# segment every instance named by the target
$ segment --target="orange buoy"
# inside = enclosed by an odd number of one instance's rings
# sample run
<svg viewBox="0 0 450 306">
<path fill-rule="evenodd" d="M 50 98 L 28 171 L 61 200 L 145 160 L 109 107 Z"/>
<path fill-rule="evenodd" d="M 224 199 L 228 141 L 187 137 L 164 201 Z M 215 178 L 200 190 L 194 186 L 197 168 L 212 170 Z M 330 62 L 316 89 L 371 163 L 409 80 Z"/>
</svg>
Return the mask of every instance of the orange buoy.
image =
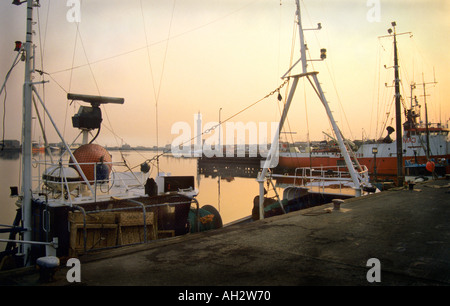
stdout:
<svg viewBox="0 0 450 306">
<path fill-rule="evenodd" d="M 428 172 L 433 172 L 435 168 L 435 163 L 431 161 L 428 161 L 426 165 L 426 170 L 430 171 Z"/>
<path fill-rule="evenodd" d="M 112 166 L 111 164 L 112 160 L 111 156 L 107 150 L 103 147 L 99 145 L 95 144 L 85 144 L 76 149 L 73 154 L 75 158 L 80 165 L 80 167 L 86 177 L 90 181 L 94 181 L 95 178 L 100 179 L 106 179 L 102 176 L 109 176 Z M 98 169 L 96 176 L 95 170 L 100 167 L 96 167 L 96 163 L 105 163 L 103 169 L 107 169 L 107 173 L 102 173 L 101 178 L 99 176 Z M 72 158 L 69 163 L 73 163 Z"/>
</svg>

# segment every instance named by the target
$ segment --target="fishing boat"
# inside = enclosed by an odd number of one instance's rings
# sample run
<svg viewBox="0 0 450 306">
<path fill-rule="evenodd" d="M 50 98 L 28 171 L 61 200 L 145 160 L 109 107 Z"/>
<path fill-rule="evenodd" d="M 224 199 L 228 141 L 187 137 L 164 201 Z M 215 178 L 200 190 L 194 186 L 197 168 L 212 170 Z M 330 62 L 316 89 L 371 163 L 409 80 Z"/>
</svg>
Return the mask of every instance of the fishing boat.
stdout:
<svg viewBox="0 0 450 306">
<path fill-rule="evenodd" d="M 413 94 L 416 84 L 411 84 L 411 107 L 405 111 L 405 121 L 402 123 L 400 85 L 397 44 L 397 36 L 405 33 L 397 34 L 395 30 L 396 23 L 392 22 L 393 29 L 389 29 L 389 35 L 384 37 L 392 37 L 394 41 L 394 49 L 396 124 L 395 128 L 390 126 L 386 128 L 386 136 L 376 141 L 368 141 L 363 143 L 356 149 L 352 150 L 359 163 L 369 169 L 372 180 L 387 179 L 394 180 L 397 185 L 401 186 L 405 180 L 410 180 L 420 176 L 442 177 L 450 173 L 450 144 L 448 123 L 429 123 L 427 114 L 424 122 L 419 120 L 420 116 L 420 107 Z M 335 151 L 335 147 L 329 147 L 323 150 L 310 150 L 306 152 L 281 148 L 278 167 L 291 170 L 301 167 L 337 167 L 345 165 L 345 160 L 342 152 Z M 393 132 L 397 133 L 395 141 L 390 137 Z M 424 97 L 426 97 L 425 88 L 427 84 L 423 81 Z M 424 104 L 426 113 L 426 99 Z"/>
<path fill-rule="evenodd" d="M 300 41 L 300 59 L 283 75 L 282 79 L 293 80 L 290 89 L 281 117 L 276 134 L 273 139 L 267 158 L 263 162 L 263 167 L 257 178 L 259 185 L 259 195 L 254 198 L 254 207 L 252 213 L 253 219 L 261 219 L 270 216 L 284 213 L 330 202 L 334 199 L 338 200 L 361 196 L 377 190 L 369 182 L 368 170 L 366 166 L 359 163 L 358 159 L 353 155 L 334 118 L 325 95 L 318 78 L 319 71 L 308 71 L 308 62 L 315 59 L 307 59 L 307 48 L 304 37 L 304 30 L 321 30 L 321 24 L 315 29 L 303 29 L 301 15 L 300 0 L 296 0 L 296 22 L 298 26 Z M 318 158 L 312 158 L 313 164 L 308 163 L 293 167 L 294 174 L 276 174 L 273 170 L 277 165 L 277 158 L 282 167 L 284 155 L 279 150 L 279 138 L 281 133 L 299 81 L 299 79 L 306 78 L 313 88 L 324 107 L 327 115 L 336 137 L 337 147 L 332 150 L 320 150 L 320 155 L 339 154 L 343 163 L 331 165 L 323 165 Z M 290 74 L 299 62 L 301 66 L 301 74 Z M 326 60 L 326 49 L 320 49 L 320 60 Z M 283 188 L 283 196 L 279 195 L 277 188 Z M 274 196 L 268 195 L 273 190 Z"/>
<path fill-rule="evenodd" d="M 41 153 L 45 152 L 45 147 L 42 143 L 34 142 L 33 141 L 32 148 L 32 152 L 35 153 Z"/>
<path fill-rule="evenodd" d="M 102 123 L 102 114 L 100 106 L 107 107 L 124 104 L 124 98 L 67 93 L 67 101 L 78 101 L 81 105 L 78 111 L 72 118 L 73 127 L 80 130 L 77 139 L 82 136 L 82 144 L 75 149 L 65 140 L 52 117 L 47 104 L 42 100 L 36 87 L 48 81 L 38 82 L 34 80 L 34 75 L 33 11 L 40 1 L 28 0 L 12 3 L 18 5 L 27 2 L 26 42 L 16 42 L 17 58 L 22 57 L 25 63 L 25 76 L 23 95 L 22 154 L 21 167 L 22 186 L 12 195 L 17 197 L 17 215 L 11 226 L 2 225 L 1 232 L 9 234 L 9 238 L 0 240 L 7 243 L 5 250 L 0 253 L 0 263 L 13 262 L 8 268 L 14 267 L 31 266 L 47 258 L 51 262 L 64 258 L 79 257 L 91 252 L 107 252 L 112 248 L 147 243 L 157 239 L 171 237 L 221 227 L 222 223 L 220 215 L 213 207 L 208 205 L 201 207 L 195 197 L 198 192 L 195 186 L 194 176 L 173 176 L 160 173 L 154 178 L 149 177 L 150 160 L 146 160 L 140 164 L 140 171 L 133 171 L 126 161 L 113 161 L 108 151 L 102 146 L 95 143 Z M 33 158 L 32 125 L 32 113 L 38 104 L 44 111 L 63 144 L 62 154 L 58 157 L 49 155 L 43 160 Z M 89 137 L 95 132 L 95 136 Z M 47 143 L 43 147 L 49 147 Z"/>
</svg>

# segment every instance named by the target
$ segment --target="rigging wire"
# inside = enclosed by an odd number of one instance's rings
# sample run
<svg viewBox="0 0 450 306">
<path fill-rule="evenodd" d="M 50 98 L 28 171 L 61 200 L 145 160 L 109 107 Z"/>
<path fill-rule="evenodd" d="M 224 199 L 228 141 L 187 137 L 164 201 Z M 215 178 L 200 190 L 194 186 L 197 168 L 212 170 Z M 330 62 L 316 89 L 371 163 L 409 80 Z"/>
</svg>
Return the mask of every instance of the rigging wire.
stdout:
<svg viewBox="0 0 450 306">
<path fill-rule="evenodd" d="M 296 27 L 296 22 L 294 22 L 293 25 L 293 30 L 291 44 L 291 52 L 290 56 L 289 67 L 293 67 L 292 66 L 294 55 L 295 46 L 296 38 L 296 32 L 297 34 Z M 288 82 L 285 91 L 285 98 L 283 103 L 283 107 L 284 107 L 287 101 L 288 94 L 290 86 L 289 85 L 289 78 L 287 78 Z M 290 122 L 288 117 L 286 117 L 286 123 L 289 134 L 292 131 L 290 127 Z M 279 115 L 281 118 L 282 112 L 279 102 L 277 105 L 278 107 Z M 283 130 L 286 129 L 283 125 Z M 285 138 L 287 142 L 287 135 Z"/>
<path fill-rule="evenodd" d="M 83 42 L 83 37 L 82 39 L 81 33 L 79 27 L 79 23 L 75 23 L 77 32 L 81 45 L 85 58 L 87 62 L 87 67 L 88 65 L 89 70 L 94 82 L 98 95 L 101 95 L 100 89 L 98 85 L 98 83 L 95 76 L 93 72 L 92 66 L 89 60 L 85 46 Z"/>
<path fill-rule="evenodd" d="M 173 1 L 171 17 L 167 36 L 165 49 L 160 79 L 158 90 L 156 90 L 155 86 L 155 82 L 153 74 L 153 69 L 151 64 L 150 49 L 148 39 L 148 34 L 146 28 L 144 11 L 142 3 L 142 0 L 140 0 L 140 7 L 143 23 L 146 45 L 147 55 L 148 63 L 149 63 L 152 82 L 153 88 L 153 93 L 155 101 L 155 127 L 156 135 L 157 157 L 159 152 L 158 150 L 159 146 L 159 121 L 158 106 L 161 89 L 163 81 L 163 77 L 165 69 L 165 66 L 170 38 L 171 33 L 174 14 L 175 9 L 176 5 L 176 0 Z M 157 159 L 157 166 L 159 170 L 159 159 Z"/>
<path fill-rule="evenodd" d="M 371 113 L 369 125 L 369 130 L 367 134 L 365 135 L 371 135 L 372 133 L 372 127 L 374 110 L 374 106 L 376 103 L 377 109 L 376 114 L 378 115 L 378 108 L 380 92 L 380 65 L 381 59 L 380 52 L 380 48 L 378 47 L 376 51 L 375 67 L 374 86 L 374 92 L 376 87 L 377 96 L 373 95 Z M 375 135 L 376 135 L 377 125 L 376 123 L 375 131 Z M 362 137 L 362 141 L 364 142 L 364 137 Z M 378 116 L 377 119 L 376 119 L 378 122 Z"/>
<path fill-rule="evenodd" d="M 161 89 L 165 67 L 166 60 L 167 54 L 170 39 L 170 36 L 172 28 L 173 18 L 176 4 L 176 0 L 174 0 L 173 3 L 172 12 L 169 27 L 167 38 L 163 62 L 161 74 L 159 86 L 155 103 L 156 112 L 155 117 L 156 117 L 155 121 L 156 127 L 156 138 L 157 152 L 158 154 L 159 142 L 159 131 L 158 110 L 158 106 Z M 158 172 L 159 170 L 159 160 L 157 160 Z"/>
<path fill-rule="evenodd" d="M 138 52 L 153 46 L 164 43 L 168 40 L 176 39 L 211 25 L 231 16 L 237 13 L 260 0 L 255 0 L 250 2 L 235 10 L 229 13 L 219 17 L 211 21 L 178 34 L 173 35 L 170 37 L 151 43 L 147 42 L 145 46 L 121 53 L 101 59 L 94 61 L 90 62 L 91 65 L 106 61 L 127 55 L 133 53 Z M 56 71 L 49 73 L 52 74 L 56 74 L 69 71 L 75 69 L 81 68 L 90 64 L 82 64 L 77 66 Z"/>
<path fill-rule="evenodd" d="M 273 95 L 278 94 L 281 89 L 289 82 L 289 77 L 287 77 L 282 84 L 262 98 L 256 101 L 237 112 L 219 123 L 204 131 L 200 134 L 195 136 L 184 142 L 179 144 L 179 146 L 183 146 L 187 144 L 189 144 L 197 138 L 209 133 L 217 128 L 221 125 L 225 123 L 249 109 L 261 102 L 265 100 Z M 156 155 L 151 158 L 146 160 L 145 162 L 150 162 L 156 160 L 160 157 L 166 154 L 171 152 L 170 149 L 169 150 L 165 150 L 161 153 Z M 133 169 L 139 166 L 141 165 L 139 165 L 132 168 L 130 169 Z"/>
<path fill-rule="evenodd" d="M 153 70 L 151 61 L 150 52 L 150 45 L 148 41 L 148 37 L 146 25 L 146 21 L 143 7 L 142 0 L 140 0 L 140 7 L 143 24 L 143 28 L 144 32 L 146 46 L 144 47 L 146 49 L 148 62 L 149 66 L 153 89 L 153 94 L 156 102 L 156 91 L 154 78 L 153 74 Z M 144 49 L 142 48 L 136 49 L 139 50 Z"/>
<path fill-rule="evenodd" d="M 303 80 L 304 93 L 305 109 L 305 114 L 307 129 L 307 137 L 308 151 L 306 151 L 310 153 L 310 164 L 311 162 L 311 145 L 309 129 L 309 120 L 307 103 L 306 86 L 306 81 L 304 78 Z M 311 164 L 310 165 L 311 167 Z"/>
<path fill-rule="evenodd" d="M 5 142 L 5 131 L 6 113 L 6 104 L 7 92 L 6 87 L 5 85 L 4 90 L 5 92 L 3 104 L 3 111 L 2 126 L 3 130 L 2 131 L 2 146 L 1 150 L 3 151 L 4 150 Z"/>
<path fill-rule="evenodd" d="M 39 5 L 37 8 L 37 19 L 38 33 L 40 56 L 40 62 L 41 70 L 39 71 L 44 71 L 44 58 L 46 34 L 48 22 L 48 11 L 47 9 L 46 23 L 44 29 L 44 43 L 42 38 L 41 21 L 41 16 L 40 18 L 41 12 Z M 41 126 L 41 130 L 42 136 L 44 140 L 44 150 L 50 150 L 48 140 L 47 142 L 46 127 L 47 117 L 44 111 L 43 121 L 40 117 L 39 110 L 36 102 L 33 95 L 33 101 L 35 108 L 36 115 L 38 119 Z M 39 73 L 42 83 L 42 101 L 45 107 L 46 99 L 46 91 L 44 73 Z M 44 157 L 44 164 L 47 165 L 48 156 L 53 163 L 51 155 L 45 154 Z M 33 61 L 36 61 L 36 55 L 33 56 Z"/>
<path fill-rule="evenodd" d="M 385 128 L 390 117 L 391 112 L 394 99 L 394 95 L 392 93 L 392 86 L 388 86 L 386 82 L 382 92 L 382 96 L 378 100 L 377 126 L 376 131 L 377 139 L 382 138 Z M 385 73 L 384 80 L 389 79 L 390 81 L 393 77 L 389 75 L 390 72 L 385 65 Z M 393 58 L 393 47 L 390 48 L 389 54 L 389 58 Z M 386 53 L 386 50 L 382 44 L 381 46 Z M 381 67 L 380 69 L 380 76 L 381 74 Z M 379 130 L 378 131 L 378 126 L 379 126 Z"/>
<path fill-rule="evenodd" d="M 96 78 L 93 71 L 92 66 L 87 55 L 87 53 L 81 34 L 79 26 L 79 23 L 76 23 L 76 34 L 77 32 L 76 38 L 79 37 L 79 38 L 84 55 L 87 62 L 87 66 L 88 66 L 96 88 L 97 90 L 98 95 L 102 96 L 101 95 L 100 89 Z M 103 112 L 106 116 L 106 121 L 107 121 L 109 125 L 111 130 L 114 130 L 109 117 L 107 110 L 103 104 L 100 106 L 103 108 Z M 97 138 L 98 134 L 97 132 L 97 135 L 89 142 L 91 143 Z M 74 57 L 75 55 L 75 51 L 76 45 L 75 43 L 74 52 Z M 118 144 L 117 139 L 116 137 L 115 139 L 117 144 Z M 72 71 L 71 73 L 71 81 L 72 79 Z M 117 133 L 113 133 L 114 136 Z"/>
<path fill-rule="evenodd" d="M 345 114 L 337 88 L 334 73 L 330 69 L 327 62 L 325 64 L 327 68 L 334 89 L 336 94 L 339 105 L 338 105 L 344 114 L 344 115 L 351 134 L 351 129 L 347 118 Z M 311 24 L 312 23 L 312 19 L 310 14 L 303 0 L 301 0 L 303 8 L 303 11 L 306 12 L 306 15 Z M 318 45 L 320 45 L 320 42 L 317 34 L 315 30 L 314 32 L 313 30 L 315 39 Z M 307 49 L 308 57 L 312 59 L 309 48 Z M 334 132 L 330 121 L 328 122 L 330 130 Z M 313 70 L 315 70 L 314 67 L 314 62 L 310 62 L 310 66 L 311 65 Z M 331 101 L 327 101 L 328 105 Z M 306 37 L 305 39 L 305 45 L 306 43 Z M 315 87 L 313 84 L 313 88 Z"/>
<path fill-rule="evenodd" d="M 392 125 L 392 122 L 395 118 L 392 110 L 395 100 L 395 96 L 392 92 L 393 85 L 387 85 L 387 81 L 385 84 L 385 89 L 390 88 L 390 90 L 383 91 L 384 95 L 381 100 L 386 102 L 380 104 L 380 97 L 378 99 L 378 117 L 385 112 L 386 116 L 384 120 L 380 119 L 377 120 L 377 126 L 378 128 L 378 122 L 382 122 L 379 132 L 377 128 L 376 128 L 378 139 L 382 138 L 384 132 L 389 120 L 391 120 L 390 125 Z M 401 95 L 400 100 L 405 114 L 407 109 L 404 97 L 409 95 L 404 91 L 406 90 L 404 84 L 403 79 L 409 80 L 409 76 L 407 72 L 401 63 L 403 59 L 398 53 L 398 57 L 400 78 Z M 389 69 L 395 67 L 388 67 L 387 68 L 385 64 L 386 74 L 385 79 L 392 79 L 392 76 L 389 75 Z M 393 58 L 393 46 L 390 51 L 389 58 Z M 381 46 L 385 52 L 386 50 L 382 44 Z M 390 83 L 395 83 L 395 80 Z"/>
<path fill-rule="evenodd" d="M 2 146 L 1 150 L 5 149 L 4 148 L 5 142 L 5 134 L 6 126 L 5 128 L 6 118 L 6 106 L 7 94 L 6 83 L 11 73 L 15 67 L 20 61 L 21 60 L 19 56 L 17 56 L 13 62 L 12 66 L 11 67 L 8 71 L 5 77 L 4 84 L 2 88 L 2 91 L 3 89 L 5 93 L 3 103 L 3 109 L 2 128 L 3 128 L 2 133 Z M 1 95 L 1 91 L 0 93 Z"/>
<path fill-rule="evenodd" d="M 69 87 L 67 91 L 63 88 L 57 83 L 66 93 L 69 93 L 71 90 L 72 81 L 73 75 L 76 50 L 77 46 L 78 36 L 78 31 L 76 31 L 75 35 L 75 39 L 73 49 L 72 60 L 69 78 Z M 63 137 L 65 134 L 67 120 L 67 116 L 70 103 L 66 103 L 66 109 L 65 116 L 66 120 L 64 122 L 63 133 Z M 77 102 L 75 101 L 75 103 L 79 103 Z M 50 76 L 52 75 L 50 74 L 49 74 Z"/>
</svg>

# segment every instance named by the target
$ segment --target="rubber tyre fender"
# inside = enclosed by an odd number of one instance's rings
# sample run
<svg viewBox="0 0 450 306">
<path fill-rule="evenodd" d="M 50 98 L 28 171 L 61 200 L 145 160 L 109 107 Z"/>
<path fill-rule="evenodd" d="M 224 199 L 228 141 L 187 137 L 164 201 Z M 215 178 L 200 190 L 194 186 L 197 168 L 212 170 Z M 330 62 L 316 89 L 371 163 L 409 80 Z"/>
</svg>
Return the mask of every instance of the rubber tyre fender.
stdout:
<svg viewBox="0 0 450 306">
<path fill-rule="evenodd" d="M 205 205 L 201 207 L 201 209 L 205 210 L 214 215 L 214 228 L 219 228 L 223 227 L 223 223 L 220 214 L 216 208 L 211 205 Z"/>
</svg>

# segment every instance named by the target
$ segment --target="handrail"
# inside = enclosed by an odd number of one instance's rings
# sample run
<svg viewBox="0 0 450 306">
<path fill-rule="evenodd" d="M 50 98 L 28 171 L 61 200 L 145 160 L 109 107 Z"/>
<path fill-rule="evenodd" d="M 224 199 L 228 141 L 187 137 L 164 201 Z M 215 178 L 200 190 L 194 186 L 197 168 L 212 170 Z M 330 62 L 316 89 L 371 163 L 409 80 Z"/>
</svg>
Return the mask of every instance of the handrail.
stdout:
<svg viewBox="0 0 450 306">
<path fill-rule="evenodd" d="M 0 239 L 0 242 L 7 242 L 24 244 L 37 245 L 46 245 L 56 247 L 58 244 L 58 242 L 54 241 L 49 242 L 35 241 L 31 240 L 31 241 L 22 240 L 6 239 Z"/>
<path fill-rule="evenodd" d="M 87 236 L 86 219 L 86 213 L 84 209 L 81 206 L 75 205 L 74 204 L 73 208 L 80 210 L 83 215 L 83 228 L 84 236 L 83 234 L 84 248 L 84 252 L 87 252 Z"/>
<path fill-rule="evenodd" d="M 294 169 L 294 175 L 271 174 L 270 176 L 274 178 L 286 178 L 293 179 L 293 186 L 304 186 L 308 183 L 317 183 L 317 187 L 323 191 L 321 192 L 325 192 L 326 182 L 337 182 L 339 186 L 339 191 L 342 192 L 343 185 L 348 182 L 352 182 L 353 181 L 348 171 L 342 171 L 347 169 L 345 166 L 322 166 L 318 167 L 299 167 Z M 362 185 L 369 183 L 368 169 L 365 165 L 361 165 L 361 171 L 357 172 L 358 178 Z"/>
</svg>

